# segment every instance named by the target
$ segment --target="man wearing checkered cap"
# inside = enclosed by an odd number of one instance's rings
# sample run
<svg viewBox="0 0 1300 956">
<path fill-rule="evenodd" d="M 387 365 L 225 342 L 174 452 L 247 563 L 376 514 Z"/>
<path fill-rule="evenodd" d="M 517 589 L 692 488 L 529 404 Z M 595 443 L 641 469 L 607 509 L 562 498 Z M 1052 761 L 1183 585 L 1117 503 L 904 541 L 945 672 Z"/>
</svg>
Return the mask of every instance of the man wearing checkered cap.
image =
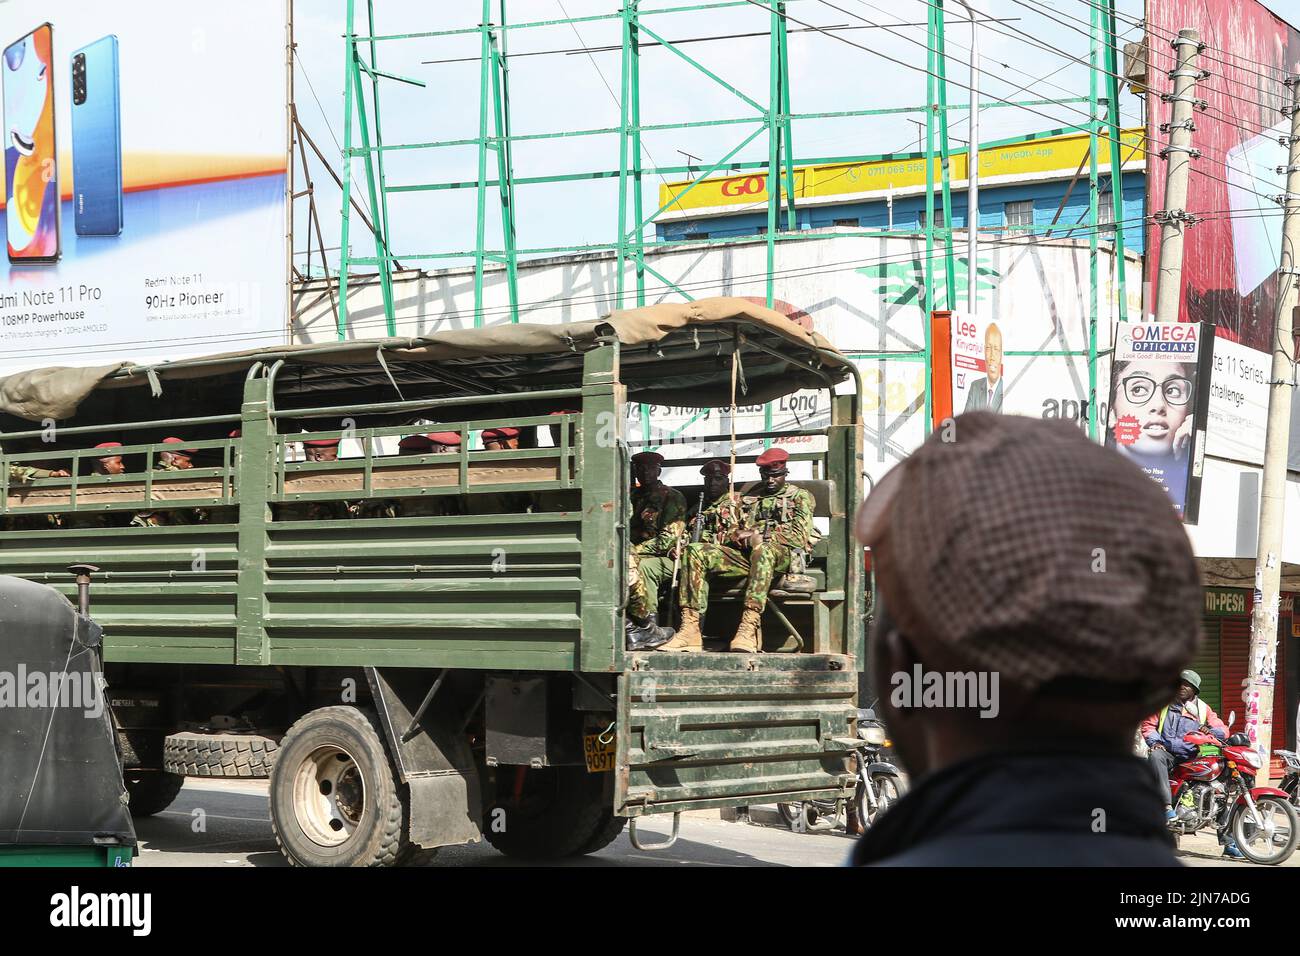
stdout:
<svg viewBox="0 0 1300 956">
<path fill-rule="evenodd" d="M 1200 640 L 1200 575 L 1185 532 L 1162 489 L 1125 458 L 1091 441 L 1073 424 L 976 411 L 957 417 L 884 477 L 858 514 L 858 537 L 871 548 L 878 596 L 869 648 L 869 669 L 901 761 L 913 775 L 913 789 L 874 824 L 854 849 L 855 863 L 878 865 L 1176 866 L 1177 861 L 1149 769 L 1131 753 L 1134 731 L 1141 718 L 1169 698 Z M 962 676 L 987 678 L 996 691 L 994 705 L 981 711 L 946 690 L 927 700 L 916 691 L 917 683 L 953 689 Z"/>
</svg>

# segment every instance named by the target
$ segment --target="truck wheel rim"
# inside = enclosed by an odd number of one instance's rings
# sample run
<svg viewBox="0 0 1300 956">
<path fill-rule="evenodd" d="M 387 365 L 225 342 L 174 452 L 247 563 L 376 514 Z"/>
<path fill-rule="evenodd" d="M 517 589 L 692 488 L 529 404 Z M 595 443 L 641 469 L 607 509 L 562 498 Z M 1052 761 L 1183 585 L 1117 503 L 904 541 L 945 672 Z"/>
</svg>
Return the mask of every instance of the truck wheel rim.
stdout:
<svg viewBox="0 0 1300 956">
<path fill-rule="evenodd" d="M 324 847 L 337 847 L 350 839 L 364 816 L 366 797 L 364 778 L 353 757 L 340 747 L 322 746 L 313 751 L 302 760 L 295 774 L 293 788 L 294 811 L 299 826 L 309 839 Z"/>
</svg>

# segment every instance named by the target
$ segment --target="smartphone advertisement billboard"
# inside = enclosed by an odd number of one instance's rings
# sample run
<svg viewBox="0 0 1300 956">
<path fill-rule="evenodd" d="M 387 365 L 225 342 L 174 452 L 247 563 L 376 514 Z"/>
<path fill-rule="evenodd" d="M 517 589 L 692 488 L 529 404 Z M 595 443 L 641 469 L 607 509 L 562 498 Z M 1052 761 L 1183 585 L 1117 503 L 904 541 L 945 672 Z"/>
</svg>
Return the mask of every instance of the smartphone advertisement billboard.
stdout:
<svg viewBox="0 0 1300 956">
<path fill-rule="evenodd" d="M 1191 95 L 1207 102 L 1207 108 L 1196 110 L 1192 144 L 1201 154 L 1193 161 L 1185 209 L 1199 220 L 1184 232 L 1180 321 L 1211 322 L 1230 338 L 1250 348 L 1269 352 L 1279 288 L 1277 271 L 1282 247 L 1282 209 L 1272 198 L 1284 193 L 1288 152 L 1289 117 L 1280 110 L 1291 102 L 1284 78 L 1300 69 L 1300 32 L 1255 0 L 1163 0 L 1147 4 L 1148 89 L 1147 121 L 1152 155 L 1169 143 L 1170 105 L 1159 98 L 1172 92 L 1175 53 L 1169 41 L 1183 28 L 1195 29 L 1206 46 L 1196 66 L 1211 73 L 1197 84 Z M 1153 291 L 1157 285 L 1162 226 L 1152 219 L 1147 228 L 1146 277 Z M 1154 164 L 1147 173 L 1148 215 L 1166 208 L 1164 164 Z"/>
<path fill-rule="evenodd" d="M 5 0 L 0 3 L 0 78 L 4 139 L 2 202 L 7 246 L 0 287 L 0 374 L 49 365 L 97 365 L 125 358 L 152 361 L 285 341 L 287 286 L 287 4 L 262 0 L 230 0 L 216 17 L 208 7 L 148 0 L 88 3 L 83 0 Z"/>
<path fill-rule="evenodd" d="M 1206 364 L 1211 355 L 1212 329 L 1197 323 L 1146 323 L 1118 324 L 1111 372 L 1106 444 L 1129 458 L 1166 490 L 1178 515 L 1190 524 L 1197 521 L 1200 482 L 1204 457 L 1207 390 L 1197 385 L 1210 379 Z"/>
</svg>

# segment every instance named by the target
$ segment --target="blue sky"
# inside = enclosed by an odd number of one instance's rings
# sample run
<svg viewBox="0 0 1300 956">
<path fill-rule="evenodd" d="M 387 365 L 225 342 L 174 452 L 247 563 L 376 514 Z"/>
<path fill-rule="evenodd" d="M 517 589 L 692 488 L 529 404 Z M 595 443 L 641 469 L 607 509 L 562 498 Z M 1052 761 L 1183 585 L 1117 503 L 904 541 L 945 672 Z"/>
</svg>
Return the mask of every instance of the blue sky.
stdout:
<svg viewBox="0 0 1300 956">
<path fill-rule="evenodd" d="M 925 73 L 885 58 L 924 68 L 926 0 L 792 0 L 789 17 L 820 27 L 854 26 L 837 34 L 874 52 L 865 51 L 815 31 L 797 32 L 790 39 L 792 105 L 796 113 L 913 106 L 926 102 Z M 515 134 L 614 126 L 619 122 L 619 53 L 581 50 L 620 44 L 620 23 L 616 20 L 515 31 L 508 36 L 511 54 L 561 49 L 572 52 L 510 59 L 512 124 Z M 1070 58 L 1087 59 L 1087 0 L 970 0 L 978 15 L 1003 21 L 980 27 L 981 83 L 986 99 L 1043 99 L 1088 95 L 1088 70 Z M 389 82 L 382 89 L 381 105 L 385 143 L 420 142 L 474 137 L 479 122 L 478 35 L 396 41 L 380 44 L 379 68 L 426 81 L 425 89 Z M 345 0 L 298 0 L 295 6 L 295 97 L 304 126 L 339 169 L 338 143 L 342 143 Z M 617 230 L 615 181 L 520 186 L 516 196 L 519 243 L 524 247 L 611 241 Z M 642 123 L 745 117 L 754 109 L 662 47 L 642 52 Z M 390 195 L 393 248 L 399 254 L 473 249 L 475 237 L 474 191 L 466 190 Z M 916 146 L 918 111 L 881 117 L 803 121 L 792 132 L 799 157 L 906 151 Z M 516 144 L 516 177 L 618 167 L 618 137 L 607 135 Z M 760 104 L 768 98 L 768 50 L 765 36 L 686 45 L 682 49 Z M 377 34 L 475 27 L 481 17 L 479 3 L 432 4 L 415 0 L 375 0 Z M 643 162 L 678 165 L 687 152 L 707 165 L 730 150 L 752 126 L 721 126 L 697 130 L 645 133 Z M 475 180 L 478 166 L 474 147 L 388 153 L 388 183 Z M 769 14 L 755 6 L 645 19 L 666 39 L 765 31 Z M 1086 104 L 985 109 L 981 114 L 982 141 L 1081 122 L 1086 118 Z M 619 0 L 506 0 L 510 23 L 617 13 Z M 970 28 L 960 4 L 947 3 L 950 102 L 968 100 Z M 341 196 L 312 159 L 313 175 L 326 246 L 337 246 Z M 1121 39 L 1138 39 L 1142 0 L 1119 0 Z M 1122 92 L 1121 116 L 1126 126 L 1142 123 L 1142 100 Z M 305 200 L 295 209 L 296 250 L 306 249 Z M 767 138 L 760 134 L 737 158 L 765 159 Z M 1285 19 L 1300 20 L 1300 0 L 1268 4 Z M 657 208 L 658 177 L 645 177 L 646 214 Z M 368 233 L 353 235 L 354 255 L 372 254 Z M 489 211 L 488 244 L 500 243 L 499 216 Z M 951 128 L 957 141 L 968 137 L 967 119 L 954 117 Z M 642 10 L 683 5 L 679 0 L 643 0 Z M 363 167 L 354 165 L 354 182 L 365 199 Z M 363 0 L 358 0 L 358 33 L 365 33 Z"/>
</svg>

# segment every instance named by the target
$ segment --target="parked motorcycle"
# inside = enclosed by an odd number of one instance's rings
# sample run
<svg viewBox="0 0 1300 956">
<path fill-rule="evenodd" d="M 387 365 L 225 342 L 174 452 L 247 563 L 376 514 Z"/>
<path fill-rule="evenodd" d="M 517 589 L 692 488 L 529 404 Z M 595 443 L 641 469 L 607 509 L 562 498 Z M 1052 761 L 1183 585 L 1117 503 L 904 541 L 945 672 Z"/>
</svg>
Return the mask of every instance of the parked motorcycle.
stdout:
<svg viewBox="0 0 1300 956">
<path fill-rule="evenodd" d="M 1227 741 L 1222 744 L 1210 733 L 1192 732 L 1183 739 L 1199 747 L 1199 755 L 1175 767 L 1170 776 L 1172 802 L 1176 815 L 1170 826 L 1176 835 L 1189 834 L 1211 827 L 1216 829 L 1221 845 L 1231 840 L 1246 859 L 1257 864 L 1274 865 L 1282 863 L 1292 855 L 1300 838 L 1300 819 L 1288 793 L 1282 789 L 1255 786 L 1255 777 L 1262 763 L 1244 733 L 1230 733 L 1236 714 L 1229 714 Z"/>
<path fill-rule="evenodd" d="M 875 822 L 906 790 L 893 756 L 893 749 L 882 722 L 870 707 L 858 710 L 857 731 L 859 746 L 854 753 L 857 770 L 857 781 L 850 807 L 844 807 L 842 801 L 825 800 L 778 804 L 778 810 L 786 823 L 794 832 L 820 832 L 843 826 L 851 832 L 858 833 Z"/>
<path fill-rule="evenodd" d="M 1279 788 L 1288 794 L 1292 804 L 1300 813 L 1300 756 L 1297 752 L 1279 749 L 1274 751 L 1274 754 L 1282 759 L 1285 769 L 1284 775 L 1279 784 Z"/>
</svg>

